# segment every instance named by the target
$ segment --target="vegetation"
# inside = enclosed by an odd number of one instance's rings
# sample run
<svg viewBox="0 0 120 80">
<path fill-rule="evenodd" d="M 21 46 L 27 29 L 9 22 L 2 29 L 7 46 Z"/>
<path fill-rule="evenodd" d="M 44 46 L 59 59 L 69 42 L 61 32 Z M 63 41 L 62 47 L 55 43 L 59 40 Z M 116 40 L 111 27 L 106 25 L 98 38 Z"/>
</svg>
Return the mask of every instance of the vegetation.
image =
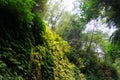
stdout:
<svg viewBox="0 0 120 80">
<path fill-rule="evenodd" d="M 119 21 L 119 4 L 120 4 L 119 0 L 102 0 L 104 1 L 98 0 L 85 0 L 85 3 L 83 0 L 75 1 L 79 5 L 74 6 L 79 8 L 76 13 L 71 14 L 71 13 L 60 8 L 63 5 L 62 0 L 54 2 L 57 4 L 52 4 L 52 3 L 51 0 L 0 0 L 0 80 L 119 80 L 120 71 L 119 58 L 120 60 L 119 49 Z M 109 27 L 115 26 L 118 28 L 111 36 L 107 33 L 98 28 L 106 24 Z M 87 25 L 90 26 L 91 21 L 94 25 L 91 30 L 87 31 Z M 96 25 L 100 23 L 103 25 Z M 46 4 L 50 2 L 51 4 Z M 108 37 L 110 40 L 109 42 Z"/>
</svg>

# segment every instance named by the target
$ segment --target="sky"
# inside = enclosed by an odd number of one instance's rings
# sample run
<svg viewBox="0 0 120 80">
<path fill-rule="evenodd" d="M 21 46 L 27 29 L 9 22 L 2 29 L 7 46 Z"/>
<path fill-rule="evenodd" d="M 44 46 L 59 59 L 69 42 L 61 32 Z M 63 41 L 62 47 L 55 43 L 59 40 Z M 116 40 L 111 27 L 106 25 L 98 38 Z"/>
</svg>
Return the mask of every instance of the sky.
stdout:
<svg viewBox="0 0 120 80">
<path fill-rule="evenodd" d="M 65 10 L 69 11 L 69 12 L 73 10 L 74 6 L 73 7 L 73 2 L 76 0 L 63 0 L 63 5 L 67 6 L 66 7 Z"/>
<path fill-rule="evenodd" d="M 107 25 L 108 24 L 102 24 L 102 22 L 101 21 L 97 22 L 98 25 L 97 26 L 98 30 L 100 30 L 104 32 L 108 33 L 109 36 L 116 30 L 115 27 L 112 27 L 110 30 Z M 73 8 L 74 8 L 73 3 L 76 1 L 74 0 L 63 0 L 63 4 L 67 7 L 64 9 L 70 12 L 72 12 Z M 90 23 L 86 25 L 87 27 L 86 26 L 86 31 L 92 31 L 93 30 L 95 21 L 93 20 L 94 21 L 90 21 Z M 98 26 L 99 26 L 99 27 L 98 28 Z M 106 26 L 107 26 L 107 27 L 106 28 Z"/>
<path fill-rule="evenodd" d="M 99 30 L 104 31 L 102 32 L 107 32 L 109 36 L 117 29 L 113 28 L 109 29 L 107 25 L 106 24 L 102 24 L 100 20 L 98 23 L 97 21 L 97 27 L 95 27 Z M 61 7 L 65 7 L 65 10 L 70 12 L 72 15 L 72 12 L 74 7 L 73 3 L 77 0 L 62 0 L 63 2 L 62 1 L 63 6 Z M 85 29 L 86 33 L 88 31 L 92 31 L 94 27 L 94 23 L 96 23 L 95 20 L 93 20 L 89 22 L 86 26 L 86 31 Z M 52 0 L 53 4 L 54 2 L 55 1 L 60 1 L 58 0 Z M 106 28 L 106 26 L 107 26 L 107 27 Z"/>
<path fill-rule="evenodd" d="M 107 36 L 111 36 L 114 31 L 118 29 L 115 28 L 115 26 L 111 26 L 111 28 L 108 27 L 107 23 L 101 23 L 103 22 L 99 19 L 98 21 L 94 20 L 91 20 L 87 25 L 86 23 L 86 27 L 85 32 L 93 31 L 93 29 L 102 31 L 103 33 L 107 33 L 109 35 Z"/>
</svg>

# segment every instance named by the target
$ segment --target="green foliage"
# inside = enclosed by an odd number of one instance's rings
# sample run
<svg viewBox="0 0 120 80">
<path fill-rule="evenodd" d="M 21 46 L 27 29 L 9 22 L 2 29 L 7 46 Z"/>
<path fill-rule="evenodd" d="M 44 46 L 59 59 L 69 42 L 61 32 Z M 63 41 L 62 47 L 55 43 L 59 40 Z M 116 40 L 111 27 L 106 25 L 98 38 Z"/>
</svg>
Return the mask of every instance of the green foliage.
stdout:
<svg viewBox="0 0 120 80">
<path fill-rule="evenodd" d="M 83 64 L 83 59 L 81 59 L 85 57 L 84 51 L 83 53 L 78 53 L 79 52 L 71 51 L 69 54 L 67 54 L 67 56 L 69 60 L 71 63 L 74 63 L 80 69 L 84 67 L 84 64 Z M 81 52 L 83 52 L 81 51 Z M 86 57 L 87 57 L 87 56 Z"/>
<path fill-rule="evenodd" d="M 3 66 L 2 73 L 0 73 L 4 80 L 4 78 L 12 80 L 16 80 L 17 78 L 21 78 L 21 80 L 24 76 L 24 79 L 28 79 L 28 77 L 30 73 L 30 56 L 32 44 L 32 36 L 30 32 L 30 25 L 28 25 L 32 22 L 33 16 L 32 12 L 31 14 L 31 10 L 33 3 L 33 1 L 31 0 L 25 0 L 27 1 L 22 0 L 18 0 L 14 1 L 10 0 L 1 0 L 0 3 L 0 10 L 1 8 L 0 17 L 0 31 L 1 29 L 0 36 L 0 59 L 4 65 L 1 66 Z"/>
<path fill-rule="evenodd" d="M 78 73 L 79 72 L 81 74 L 83 74 L 84 77 L 81 78 L 81 75 L 80 77 L 80 79 L 93 80 L 116 80 L 118 79 L 117 72 L 115 69 L 116 68 L 113 68 L 107 64 L 104 63 L 104 64 L 100 62 L 99 61 L 96 56 L 90 56 L 83 51 L 81 49 L 81 52 L 77 53 L 79 52 L 75 52 L 73 50 L 71 53 L 67 54 L 67 56 L 70 62 L 74 64 L 76 66 L 75 71 L 75 76 L 76 80 L 79 78 Z"/>
<path fill-rule="evenodd" d="M 110 39 L 112 43 L 112 44 L 119 45 L 120 43 L 120 39 L 119 41 L 120 35 L 119 36 L 120 32 L 120 29 L 118 29 L 111 35 Z"/>
<path fill-rule="evenodd" d="M 119 78 L 120 78 L 119 74 L 120 76 L 120 60 L 119 62 L 120 58 L 116 58 L 114 63 L 112 65 L 117 71 L 118 74 L 117 74 Z"/>
<path fill-rule="evenodd" d="M 117 80 L 118 79 L 117 72 L 114 67 L 113 69 L 110 65 L 109 67 L 108 64 L 97 62 L 99 61 L 95 61 L 91 58 L 84 58 L 83 61 L 85 67 L 82 68 L 81 71 L 84 75 L 85 74 L 86 79 L 89 80 Z"/>
<path fill-rule="evenodd" d="M 85 59 L 84 62 L 85 67 L 82 69 L 82 71 L 86 76 L 87 79 L 90 80 L 88 79 L 93 80 L 107 80 L 105 75 L 102 69 L 100 69 L 100 66 L 94 61 L 89 59 Z"/>
<path fill-rule="evenodd" d="M 106 67 L 105 69 L 106 65 L 104 66 L 100 63 L 100 59 L 102 59 L 97 55 L 99 55 L 96 51 L 95 53 L 96 47 L 97 47 L 101 48 L 103 51 L 107 51 L 103 48 L 105 48 L 105 43 L 108 41 L 105 41 L 105 38 L 108 37 L 106 34 L 101 32 L 102 31 L 95 30 L 89 32 L 83 33 L 81 32 L 85 29 L 82 27 L 86 22 L 90 21 L 90 20 L 98 17 L 100 13 L 98 7 L 99 6 L 95 3 L 99 2 L 96 0 L 94 0 L 94 2 L 91 0 L 85 0 L 84 6 L 82 7 L 84 11 L 82 15 L 80 17 L 78 16 L 72 15 L 66 12 L 64 13 L 59 21 L 57 26 L 56 31 L 59 35 L 63 37 L 63 39 L 67 40 L 68 42 L 71 46 L 72 47 L 70 53 L 66 54 L 70 62 L 76 66 L 74 70 L 75 72 L 74 76 L 76 80 L 82 79 L 91 80 L 110 80 L 118 78 L 116 73 L 115 75 L 116 77 L 109 75 L 112 77 L 110 78 L 109 79 L 105 72 L 107 71 Z M 89 48 L 89 51 L 87 52 L 86 48 Z M 112 71 L 110 71 L 110 75 L 111 73 L 112 75 Z M 82 73 L 83 77 L 78 75 L 81 75 Z M 117 71 L 113 69 L 113 71 L 114 71 L 116 72 Z M 92 9 L 92 8 L 96 8 L 97 9 Z M 101 66 L 102 66 L 104 67 L 102 69 Z M 92 44 L 91 45 L 91 46 L 88 45 Z M 86 39 L 87 36 L 87 41 Z M 110 68 L 112 67 L 107 67 Z M 100 9 L 102 9 L 101 7 Z M 91 36 L 92 34 L 92 38 Z M 96 25 L 95 26 L 96 28 Z"/>
<path fill-rule="evenodd" d="M 36 79 L 39 80 L 53 80 L 54 78 L 53 74 L 54 70 L 53 72 L 54 64 L 53 59 L 51 54 L 49 50 L 45 47 L 41 46 L 36 46 L 34 49 L 34 50 L 31 56 L 32 68 L 32 72 L 31 70 L 32 75 L 35 75 Z"/>
<path fill-rule="evenodd" d="M 60 35 L 60 37 L 61 35 L 63 39 L 67 40 L 67 39 L 69 35 L 68 32 L 69 34 L 72 27 L 71 26 L 71 21 L 72 15 L 68 12 L 63 12 L 61 17 L 57 25 L 56 26 L 56 33 Z"/>
<path fill-rule="evenodd" d="M 109 70 L 104 68 L 103 64 L 102 67 L 94 60 L 86 54 L 84 54 L 85 52 L 81 50 L 81 46 L 77 46 L 77 47 L 71 49 L 70 45 L 59 36 L 57 35 L 48 28 L 47 25 L 40 16 L 37 12 L 35 5 L 38 5 L 33 1 L 35 0 L 14 0 L 16 1 L 8 0 L 0 0 L 0 31 L 0 61 L 0 79 L 3 80 L 84 80 L 88 79 L 93 80 L 105 80 L 107 79 L 105 75 L 109 76 L 106 72 L 105 74 L 103 70 Z M 69 31 L 72 33 L 74 32 L 78 33 L 76 37 L 74 33 L 72 37 L 69 38 L 71 39 L 73 38 L 77 40 L 79 36 L 79 33 L 80 33 L 77 27 L 81 25 L 82 24 L 75 24 L 79 22 L 78 20 L 78 22 L 75 20 L 73 18 L 71 22 L 72 26 Z M 41 0 L 39 4 L 41 12 L 44 10 L 44 7 L 47 1 L 48 0 Z M 107 68 L 111 69 L 110 72 L 112 74 L 111 72 L 115 73 L 113 68 L 112 69 L 108 67 Z M 80 52 L 74 50 L 78 50 L 75 48 L 79 48 Z M 116 75 L 111 78 L 115 79 Z M 91 6 L 92 4 L 91 2 L 91 4 L 86 6 Z M 64 24 L 69 22 L 64 21 L 66 22 Z M 79 20 L 78 18 L 75 19 Z M 73 43 L 75 43 L 74 40 Z M 72 44 L 75 45 L 77 44 Z"/>
<path fill-rule="evenodd" d="M 42 35 L 44 35 L 46 26 L 46 24 L 42 19 L 38 13 L 35 13 L 33 20 L 32 31 L 32 32 L 34 39 L 34 43 L 35 41 L 34 45 L 37 45 L 45 43 L 43 42 L 44 40 Z"/>
<path fill-rule="evenodd" d="M 80 72 L 74 65 L 69 62 L 65 54 L 69 53 L 70 47 L 66 41 L 62 40 L 59 36 L 54 33 L 52 33 L 47 27 L 45 30 L 45 34 L 43 36 L 44 45 L 40 46 L 39 44 L 36 48 L 35 46 L 34 50 L 32 56 L 31 55 L 32 61 L 32 72 L 35 72 L 33 73 L 37 75 L 35 75 L 38 80 L 42 80 L 40 79 L 47 80 L 54 80 L 52 79 L 59 80 L 71 80 L 69 79 L 75 80 L 76 78 L 76 80 L 80 78 L 81 76 L 84 77 L 82 73 L 80 77 Z"/>
<path fill-rule="evenodd" d="M 100 16 L 104 18 L 104 16 L 107 20 L 106 21 L 106 24 L 107 22 L 109 27 L 115 26 L 119 29 L 118 30 L 117 29 L 111 37 L 112 42 L 115 44 L 119 44 L 119 36 L 120 38 L 119 34 L 120 30 L 119 31 L 120 25 L 120 16 L 119 12 L 120 8 L 120 1 L 118 0 L 84 0 L 86 1 L 82 1 L 80 2 L 84 4 L 83 5 L 79 7 L 82 8 L 83 12 L 81 15 L 82 17 L 83 15 L 83 19 L 87 22 L 91 21 L 90 20 L 98 18 Z"/>
<path fill-rule="evenodd" d="M 99 0 L 85 0 L 80 2 L 84 5 L 80 6 L 81 9 L 82 7 L 83 13 L 81 14 L 83 18 L 84 18 L 86 22 L 90 21 L 90 20 L 98 17 L 99 16 L 99 12 L 100 8 L 98 5 L 100 4 L 98 4 Z"/>
<path fill-rule="evenodd" d="M 62 40 L 59 36 L 54 33 L 50 32 L 49 29 L 46 29 L 46 35 L 44 35 L 45 40 L 43 41 L 45 41 L 45 45 L 49 51 L 53 52 L 50 54 L 53 56 L 54 62 L 54 72 L 53 70 L 54 74 L 54 79 L 57 80 L 68 80 L 73 79 L 74 80 L 74 75 L 70 73 L 74 73 L 73 69 L 73 65 L 69 63 L 65 55 L 65 53 L 68 53 L 70 48 L 70 47 L 67 43 L 66 41 Z"/>
<path fill-rule="evenodd" d="M 76 66 L 74 70 L 75 74 L 74 73 L 75 80 L 80 80 L 80 76 L 79 75 L 80 71 Z"/>
<path fill-rule="evenodd" d="M 120 69 L 119 60 L 120 56 L 119 51 L 119 45 L 108 44 L 106 50 L 106 59 L 109 61 L 106 61 L 107 63 L 108 64 L 115 68 L 117 71 L 119 76 L 120 72 L 119 67 Z"/>
<path fill-rule="evenodd" d="M 106 50 L 107 50 L 106 56 L 107 56 L 110 61 L 108 62 L 114 63 L 116 58 L 119 58 L 120 54 L 119 56 L 119 47 L 120 46 L 116 45 L 109 44 Z"/>
<path fill-rule="evenodd" d="M 42 45 L 43 44 L 42 37 L 44 30 L 45 26 L 43 21 L 37 13 L 32 13 L 33 5 L 35 4 L 33 0 L 25 0 L 27 1 L 21 0 L 12 1 L 10 0 L 1 0 L 0 3 L 0 10 L 1 8 L 0 17 L 0 31 L 1 29 L 0 36 L 0 57 L 1 65 L 0 69 L 1 71 L 0 75 L 2 79 L 17 80 L 26 80 L 31 79 L 31 80 L 35 79 L 35 77 L 34 73 L 31 73 L 32 68 L 31 59 L 30 60 L 33 46 L 40 44 Z M 31 75 L 32 74 L 34 75 Z"/>
<path fill-rule="evenodd" d="M 47 25 L 45 23 L 38 14 L 39 13 L 32 13 L 32 4 L 33 6 L 32 0 L 30 2 L 30 0 L 24 1 L 19 0 L 15 1 L 5 1 L 5 5 L 1 0 L 0 4 L 1 8 L 0 18 L 1 16 L 1 24 L 0 22 L 1 27 L 0 38 L 0 63 L 0 78 L 2 79 L 17 80 L 54 80 L 52 79 L 61 80 L 70 80 L 70 79 L 74 80 L 74 65 L 71 64 L 67 59 L 65 55 L 65 53 L 69 52 L 70 47 L 67 43 L 66 41 L 62 40 L 59 36 L 54 33 L 52 33 L 47 27 L 46 29 Z M 3 16 L 4 14 L 5 16 L 5 17 Z"/>
<path fill-rule="evenodd" d="M 33 17 L 31 16 L 34 14 L 31 13 L 31 9 L 34 3 L 32 0 L 25 0 L 27 1 L 22 0 L 18 0 L 14 1 L 10 0 L 1 0 L 0 3 L 0 7 L 1 5 L 0 10 L 1 8 L 1 14 L 0 12 L 1 16 L 1 21 L 4 20 L 2 21 L 8 23 L 9 21 L 9 25 L 12 24 L 10 25 L 18 24 L 16 26 L 25 24 L 30 23 Z M 11 24 L 11 20 L 12 18 L 13 22 Z M 8 19 L 6 22 L 5 19 Z M 1 24 L 2 25 L 5 23 Z M 6 16 L 3 16 L 4 15 Z M 16 23 L 13 23 L 14 22 Z"/>
<path fill-rule="evenodd" d="M 43 17 L 44 17 L 48 9 L 48 5 L 47 4 L 48 0 L 34 0 L 36 4 L 33 9 L 33 12 L 37 12 Z"/>
</svg>

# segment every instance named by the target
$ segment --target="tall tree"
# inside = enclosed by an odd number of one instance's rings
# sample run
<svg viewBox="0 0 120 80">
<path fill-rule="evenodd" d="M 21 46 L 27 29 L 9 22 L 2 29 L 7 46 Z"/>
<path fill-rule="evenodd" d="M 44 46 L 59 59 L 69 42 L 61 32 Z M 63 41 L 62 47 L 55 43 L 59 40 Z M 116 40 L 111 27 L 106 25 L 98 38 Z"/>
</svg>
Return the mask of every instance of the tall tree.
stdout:
<svg viewBox="0 0 120 80">
<path fill-rule="evenodd" d="M 55 31 L 56 27 L 57 24 L 59 20 L 63 13 L 66 6 L 63 4 L 63 0 L 59 0 L 55 1 L 50 0 L 48 1 L 49 11 L 48 9 L 46 16 L 45 14 L 45 19 L 47 22 L 50 28 L 54 31 Z"/>
<path fill-rule="evenodd" d="M 106 17 L 107 20 L 106 21 L 109 25 L 109 27 L 116 25 L 115 26 L 119 29 L 115 31 L 111 38 L 112 42 L 115 43 L 119 43 L 119 39 L 120 35 L 119 37 L 120 27 L 119 28 L 120 24 L 120 17 L 119 19 L 120 15 L 119 13 L 120 9 L 120 1 L 118 0 L 83 0 L 85 1 L 81 0 L 80 0 L 83 5 L 79 7 L 82 8 L 83 12 L 81 15 L 85 17 L 84 18 L 87 22 L 100 16 L 105 17 Z"/>
<path fill-rule="evenodd" d="M 116 66 L 115 67 L 118 71 L 120 73 L 119 69 L 120 65 L 118 65 L 119 63 L 119 52 L 120 36 L 120 1 L 118 0 L 83 0 L 85 1 L 81 0 L 80 0 L 81 2 L 82 3 L 83 3 L 82 7 L 80 5 L 80 9 L 81 7 L 83 11 L 84 12 L 80 15 L 84 16 L 84 18 L 82 18 L 88 22 L 93 19 L 95 19 L 99 17 L 100 15 L 102 18 L 106 18 L 106 24 L 107 22 L 109 27 L 116 26 L 117 30 L 111 35 L 110 40 L 113 43 L 109 45 L 108 44 L 108 48 L 106 50 L 107 55 L 110 55 L 106 57 L 109 57 L 110 59 L 111 60 L 107 59 L 113 63 L 111 64 Z"/>
</svg>

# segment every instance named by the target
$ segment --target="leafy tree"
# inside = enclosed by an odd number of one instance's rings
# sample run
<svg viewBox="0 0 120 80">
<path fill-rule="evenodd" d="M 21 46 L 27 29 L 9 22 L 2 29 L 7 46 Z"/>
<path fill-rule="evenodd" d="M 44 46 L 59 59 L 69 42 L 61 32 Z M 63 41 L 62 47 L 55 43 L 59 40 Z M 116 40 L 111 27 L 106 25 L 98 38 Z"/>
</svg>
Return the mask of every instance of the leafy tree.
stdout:
<svg viewBox="0 0 120 80">
<path fill-rule="evenodd" d="M 119 13 L 120 7 L 120 1 L 118 0 L 87 0 L 80 2 L 83 3 L 82 7 L 83 13 L 80 15 L 85 16 L 82 18 L 88 22 L 93 19 L 95 19 L 99 17 L 100 16 L 104 18 L 105 16 L 106 20 L 106 24 L 107 22 L 109 27 L 116 26 L 117 30 L 114 32 L 110 38 L 111 42 L 115 44 L 114 45 L 112 44 L 113 45 L 110 44 L 106 50 L 106 53 L 108 54 L 106 54 L 108 58 L 106 59 L 110 60 L 110 61 L 113 65 L 114 63 L 116 64 L 120 62 L 118 62 L 119 56 L 119 34 L 120 30 L 119 32 L 120 28 L 119 30 L 120 26 L 119 28 L 120 24 L 120 17 L 119 19 L 120 15 Z M 118 69 L 117 67 L 119 67 L 119 65 L 116 65 L 116 67 Z"/>
<path fill-rule="evenodd" d="M 80 26 L 81 24 L 81 23 L 78 15 L 70 14 L 70 13 L 66 11 L 67 12 L 64 12 L 59 21 L 57 25 L 56 26 L 56 33 L 60 34 L 59 35 L 63 37 L 63 39 L 67 40 L 72 47 L 73 48 L 75 48 L 73 49 L 79 52 L 79 50 L 80 50 L 82 46 L 81 37 L 82 34 L 81 33 L 83 29 L 84 28 Z"/>
<path fill-rule="evenodd" d="M 119 76 L 120 73 L 119 68 L 120 68 L 119 61 L 120 56 L 119 49 L 120 46 L 118 45 L 108 43 L 108 45 L 107 43 L 105 50 L 106 48 L 106 62 L 104 63 L 108 63 L 106 64 L 113 66 L 117 71 Z"/>
<path fill-rule="evenodd" d="M 105 17 L 106 17 L 107 21 L 105 22 L 108 22 L 109 26 L 110 27 L 115 25 L 118 29 L 118 30 L 115 31 L 111 38 L 113 43 L 119 43 L 119 38 L 118 40 L 119 35 L 119 22 L 120 24 L 119 15 L 120 17 L 119 12 L 119 4 L 120 4 L 119 0 L 93 0 L 95 1 L 91 0 L 87 0 L 80 2 L 83 3 L 82 7 L 79 8 L 82 8 L 83 12 L 81 15 L 85 17 L 82 18 L 85 18 L 83 19 L 87 21 L 87 22 L 93 19 L 95 19 L 100 16 Z"/>
<path fill-rule="evenodd" d="M 49 0 L 48 2 L 49 10 L 48 10 L 46 15 L 45 16 L 45 20 L 46 20 L 48 24 L 51 29 L 51 30 L 55 31 L 56 29 L 56 25 L 58 24 L 59 20 L 62 15 L 64 11 L 65 7 L 62 0 L 59 0 L 55 1 Z"/>
</svg>

